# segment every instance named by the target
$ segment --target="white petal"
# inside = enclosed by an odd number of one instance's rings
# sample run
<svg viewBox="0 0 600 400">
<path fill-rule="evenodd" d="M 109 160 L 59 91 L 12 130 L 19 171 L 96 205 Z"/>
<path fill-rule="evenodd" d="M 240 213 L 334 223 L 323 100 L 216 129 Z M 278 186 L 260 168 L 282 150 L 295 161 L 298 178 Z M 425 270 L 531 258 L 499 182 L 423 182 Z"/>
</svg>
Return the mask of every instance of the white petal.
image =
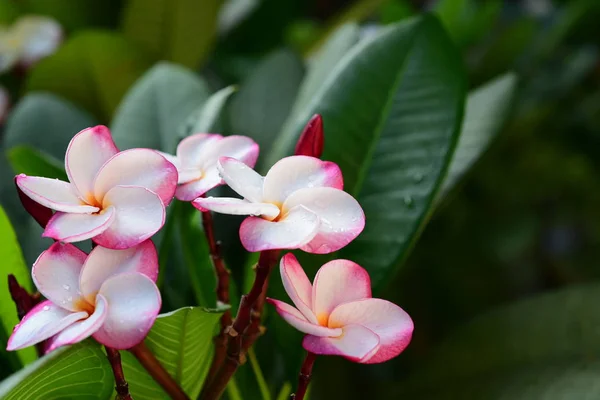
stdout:
<svg viewBox="0 0 600 400">
<path fill-rule="evenodd" d="M 202 211 L 208 210 L 220 213 L 234 215 L 252 215 L 257 216 L 261 215 L 267 218 L 272 219 L 278 216 L 280 212 L 278 207 L 274 205 L 266 203 L 251 203 L 244 200 L 233 198 L 219 198 L 213 197 L 201 198 L 203 197 L 195 199 L 192 203 L 196 208 Z"/>
<path fill-rule="evenodd" d="M 30 198 L 40 204 L 53 210 L 72 213 L 93 213 L 99 211 L 99 208 L 85 204 L 75 193 L 70 183 L 54 179 L 39 177 L 31 177 L 21 174 L 16 178 L 16 182 L 20 189 Z"/>
<path fill-rule="evenodd" d="M 76 242 L 92 238 L 104 232 L 111 224 L 115 216 L 115 211 L 114 207 L 109 207 L 96 214 L 79 214 L 56 212 L 47 225 L 42 236 L 51 238 L 65 242 Z"/>
<path fill-rule="evenodd" d="M 207 169 L 216 165 L 217 161 L 223 157 L 232 158 L 240 161 L 252 168 L 253 168 L 257 160 L 259 152 L 259 147 L 253 140 L 246 136 L 232 135 L 224 138 L 206 151 L 203 155 L 203 169 Z"/>
<path fill-rule="evenodd" d="M 195 180 L 192 180 L 179 186 L 176 191 L 176 198 L 182 201 L 191 201 L 203 195 L 210 190 L 217 186 L 221 185 L 223 182 L 216 169 L 206 174 L 200 178 Z"/>
<path fill-rule="evenodd" d="M 330 328 L 309 322 L 303 315 L 302 313 L 290 305 L 274 299 L 268 299 L 267 301 L 276 307 L 276 310 L 283 319 L 295 328 L 304 333 L 322 337 L 336 337 L 341 335 L 343 329 L 337 328 Z"/>
<path fill-rule="evenodd" d="M 203 166 L 205 157 L 206 156 L 202 155 L 224 138 L 220 134 L 197 133 L 187 137 L 180 142 L 177 148 L 177 156 L 180 160 L 183 168 L 200 168 Z"/>
<path fill-rule="evenodd" d="M 21 61 L 25 66 L 29 66 L 41 59 L 55 52 L 62 39 L 62 28 L 56 21 L 48 17 L 36 16 L 24 16 L 18 20 L 12 29 L 12 34 L 18 37 L 22 40 Z"/>
<path fill-rule="evenodd" d="M 251 168 L 242 162 L 233 158 L 225 157 L 220 158 L 217 166 L 220 174 L 224 181 L 235 191 L 249 201 L 258 203 L 262 201 L 263 181 L 263 177 L 261 176 Z"/>
</svg>

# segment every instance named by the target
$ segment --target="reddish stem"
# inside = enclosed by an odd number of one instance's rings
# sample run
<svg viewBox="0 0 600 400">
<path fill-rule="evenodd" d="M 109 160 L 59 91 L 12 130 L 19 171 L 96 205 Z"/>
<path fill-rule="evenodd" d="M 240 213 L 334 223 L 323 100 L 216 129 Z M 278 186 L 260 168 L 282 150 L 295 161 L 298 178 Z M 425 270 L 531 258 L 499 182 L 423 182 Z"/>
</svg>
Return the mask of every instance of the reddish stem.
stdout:
<svg viewBox="0 0 600 400">
<path fill-rule="evenodd" d="M 217 278 L 217 286 L 216 290 L 217 300 L 223 304 L 230 304 L 229 291 L 229 282 L 230 272 L 226 267 L 220 251 L 220 246 L 215 238 L 213 224 L 212 214 L 209 212 L 202 212 L 202 221 L 204 230 L 209 246 L 210 254 Z M 219 333 L 214 339 L 215 345 L 215 352 L 209 372 L 205 383 L 209 384 L 214 378 L 225 359 L 227 350 L 227 335 L 226 330 L 232 325 L 232 318 L 231 311 L 227 310 L 222 315 L 220 321 L 221 327 Z"/>
<path fill-rule="evenodd" d="M 116 400 L 133 400 L 129 392 L 128 385 L 125 379 L 123 370 L 119 351 L 111 347 L 105 346 L 107 357 L 109 361 L 114 374 L 115 382 L 115 388 L 117 393 Z"/>
<path fill-rule="evenodd" d="M 248 351 L 248 350 L 254 343 L 265 331 L 265 327 L 261 325 L 263 309 L 266 301 L 268 284 L 269 284 L 269 277 L 266 278 L 264 285 L 263 290 L 256 302 L 251 312 L 250 323 L 243 335 L 242 340 L 242 348 L 244 353 Z"/>
<path fill-rule="evenodd" d="M 316 359 L 316 354 L 308 352 L 303 362 L 299 375 L 298 382 L 298 386 L 295 394 L 291 395 L 293 400 L 303 400 L 307 391 L 311 379 L 312 373 L 312 369 Z"/>
<path fill-rule="evenodd" d="M 179 385 L 164 368 L 161 364 L 143 342 L 142 342 L 137 345 L 129 349 L 129 350 L 152 377 L 170 396 L 173 400 L 190 400 L 187 395 Z"/>
<path fill-rule="evenodd" d="M 237 316 L 233 324 L 227 331 L 229 335 L 229 345 L 225 362 L 215 379 L 207 385 L 203 393 L 202 398 L 206 400 L 215 400 L 219 399 L 226 387 L 229 381 L 239 366 L 245 362 L 245 357 L 242 344 L 243 335 L 250 323 L 252 310 L 261 295 L 267 288 L 265 284 L 272 269 L 278 260 L 279 250 L 262 251 L 256 269 L 256 275 L 255 280 L 251 289 L 247 295 L 242 296 Z"/>
</svg>

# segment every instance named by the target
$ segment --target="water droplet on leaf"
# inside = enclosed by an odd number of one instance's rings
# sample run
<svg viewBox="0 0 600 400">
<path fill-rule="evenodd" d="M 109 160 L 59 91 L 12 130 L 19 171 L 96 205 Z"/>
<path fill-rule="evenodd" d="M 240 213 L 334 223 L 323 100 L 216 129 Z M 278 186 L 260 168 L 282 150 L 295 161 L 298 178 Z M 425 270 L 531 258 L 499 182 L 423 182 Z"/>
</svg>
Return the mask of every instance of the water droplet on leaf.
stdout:
<svg viewBox="0 0 600 400">
<path fill-rule="evenodd" d="M 403 200 L 404 204 L 408 207 L 412 207 L 414 206 L 414 202 L 411 196 L 409 195 L 405 195 L 403 198 Z"/>
</svg>

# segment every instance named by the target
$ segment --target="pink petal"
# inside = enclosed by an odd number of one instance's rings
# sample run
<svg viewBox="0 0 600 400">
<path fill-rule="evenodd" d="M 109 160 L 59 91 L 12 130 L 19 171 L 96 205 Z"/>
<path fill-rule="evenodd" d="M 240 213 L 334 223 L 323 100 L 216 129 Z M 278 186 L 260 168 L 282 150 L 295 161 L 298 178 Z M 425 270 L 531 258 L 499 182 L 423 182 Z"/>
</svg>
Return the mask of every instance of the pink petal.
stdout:
<svg viewBox="0 0 600 400">
<path fill-rule="evenodd" d="M 95 296 L 104 282 L 109 278 L 122 273 L 131 272 L 137 272 L 147 276 L 153 281 L 156 281 L 158 274 L 158 257 L 156 248 L 151 240 L 146 240 L 136 246 L 122 250 L 115 250 L 106 248 L 101 246 L 97 246 L 92 250 L 84 264 L 79 277 L 79 286 L 82 293 L 89 302 L 93 304 Z"/>
<path fill-rule="evenodd" d="M 71 141 L 67 149 L 65 159 L 66 171 L 70 181 L 76 188 L 81 198 L 87 200 L 91 203 L 94 196 L 94 179 L 103 165 L 113 156 L 118 153 L 118 149 L 114 143 L 110 132 L 107 127 L 99 125 L 94 127 L 85 129 L 76 134 Z"/>
<path fill-rule="evenodd" d="M 307 252 L 317 254 L 327 254 L 338 250 L 344 247 L 358 236 L 364 228 L 365 222 L 364 213 L 359 203 L 349 194 L 341 190 L 326 187 L 301 189 L 289 196 L 283 205 L 283 211 L 301 204 L 319 216 L 320 222 L 319 232 L 312 241 L 301 249 Z"/>
<path fill-rule="evenodd" d="M 339 305 L 343 303 L 369 298 L 371 297 L 371 289 L 370 278 L 366 270 L 361 267 L 357 264 L 348 260 L 339 259 L 331 261 L 323 265 L 316 274 L 314 281 L 312 295 L 312 304 L 313 310 L 320 324 L 327 326 L 329 317 L 332 311 Z"/>
<path fill-rule="evenodd" d="M 111 277 L 105 281 L 98 294 L 104 296 L 109 305 L 106 319 L 102 327 L 93 335 L 96 340 L 105 345 L 118 349 L 129 349 L 143 340 L 152 326 L 161 307 L 161 299 L 158 289 L 152 280 L 146 276 L 138 273 L 126 273 Z"/>
<path fill-rule="evenodd" d="M 175 194 L 176 198 L 182 201 L 191 201 L 203 195 L 210 190 L 217 186 L 221 185 L 223 182 L 216 169 L 206 174 L 199 179 L 188 182 L 183 184 L 178 187 Z"/>
<path fill-rule="evenodd" d="M 169 204 L 174 195 L 178 179 L 177 168 L 157 152 L 149 149 L 131 149 L 119 153 L 106 162 L 99 172 L 94 183 L 94 192 L 98 201 L 103 201 L 104 196 L 113 188 L 117 186 L 139 186 L 150 190 L 158 195 L 166 206 Z"/>
<path fill-rule="evenodd" d="M 318 324 L 317 320 L 312 310 L 312 285 L 303 269 L 296 258 L 292 253 L 288 253 L 281 259 L 280 266 L 280 273 L 284 288 L 300 312 L 313 324 Z"/>
<path fill-rule="evenodd" d="M 220 158 L 224 157 L 236 159 L 252 168 L 255 166 L 259 152 L 259 148 L 258 144 L 248 137 L 235 135 L 231 135 L 224 138 L 213 147 L 209 148 L 203 155 L 203 168 L 207 169 L 215 165 Z"/>
<path fill-rule="evenodd" d="M 77 304 L 82 300 L 79 285 L 79 276 L 83 265 L 87 257 L 86 253 L 71 244 L 56 242 L 47 250 L 40 255 L 32 267 L 32 274 L 33 282 L 43 296 L 55 304 L 63 308 L 74 312 L 80 310 Z"/>
<path fill-rule="evenodd" d="M 228 157 L 223 157 L 219 159 L 217 167 L 222 178 L 232 189 L 249 201 L 258 203 L 262 202 L 263 182 L 263 177 L 261 176 L 250 167 L 240 160 Z"/>
<path fill-rule="evenodd" d="M 157 154 L 158 153 L 164 158 L 175 166 L 179 173 L 182 168 L 183 168 L 181 162 L 178 157 L 175 156 L 168 153 L 156 150 Z"/>
<path fill-rule="evenodd" d="M 252 203 L 245 200 L 234 198 L 219 198 L 211 197 L 201 198 L 203 197 L 195 199 L 192 203 L 195 207 L 201 211 L 206 211 L 208 210 L 231 215 L 261 215 L 267 218 L 272 219 L 278 216 L 280 212 L 279 208 L 277 206 L 267 203 Z"/>
<path fill-rule="evenodd" d="M 303 343 L 303 347 L 308 351 L 316 354 L 325 355 L 335 355 L 342 356 L 354 362 L 363 362 L 371 357 L 379 350 L 379 337 L 367 328 L 360 325 L 348 325 L 343 328 L 342 336 L 336 337 L 320 337 L 312 335 L 305 336 Z"/>
<path fill-rule="evenodd" d="M 395 304 L 385 300 L 379 299 L 365 299 L 339 305 L 332 312 L 329 318 L 329 327 L 341 327 L 350 324 L 358 324 L 364 326 L 379 336 L 380 340 L 380 348 L 373 356 L 362 361 L 366 363 L 378 363 L 386 361 L 400 354 L 408 345 L 411 339 L 413 330 L 413 323 L 409 315 L 403 310 Z"/>
<path fill-rule="evenodd" d="M 114 207 L 109 207 L 96 214 L 79 214 L 56 212 L 47 225 L 42 236 L 51 238 L 65 242 L 76 242 L 92 238 L 104 232 L 111 224 L 115 217 L 115 211 Z"/>
<path fill-rule="evenodd" d="M 79 342 L 89 337 L 100 329 L 106 318 L 108 313 L 107 307 L 108 307 L 106 299 L 102 295 L 98 295 L 96 298 L 94 313 L 87 318 L 76 322 L 60 332 L 49 341 L 47 347 L 46 352 L 50 352 L 59 347 Z"/>
<path fill-rule="evenodd" d="M 59 332 L 75 322 L 88 316 L 87 312 L 79 312 L 73 313 L 55 305 L 48 300 L 40 303 L 30 311 L 16 327 L 8 341 L 7 348 L 8 351 L 16 350 L 30 346 L 45 340 Z"/>
<path fill-rule="evenodd" d="M 274 249 L 296 249 L 301 247 L 313 239 L 317 233 L 319 225 L 318 217 L 307 209 L 302 206 L 298 206 L 290 210 L 283 218 L 276 222 L 268 221 L 262 218 L 254 217 L 249 217 L 244 220 L 240 227 L 240 238 L 243 245 L 248 251 L 253 252 Z"/>
<path fill-rule="evenodd" d="M 321 337 L 336 337 L 342 335 L 342 329 L 339 328 L 333 329 L 309 322 L 297 309 L 283 302 L 269 298 L 267 301 L 271 304 L 275 306 L 276 310 L 282 318 L 292 326 L 302 332 L 308 334 Z"/>
<path fill-rule="evenodd" d="M 177 156 L 181 163 L 183 168 L 190 168 L 195 167 L 200 168 L 204 165 L 204 161 L 206 158 L 204 154 L 208 152 L 208 149 L 215 147 L 217 143 L 224 138 L 218 134 L 198 133 L 197 134 L 191 135 L 182 140 L 177 147 Z"/>
<path fill-rule="evenodd" d="M 320 187 L 330 187 L 338 189 L 343 189 L 343 180 L 341 171 L 335 163 L 323 161 L 313 157 L 303 156 L 293 156 L 280 159 L 268 172 L 264 181 L 263 200 L 276 203 L 283 203 L 287 197 L 297 190 L 305 188 Z"/>
<path fill-rule="evenodd" d="M 104 247 L 112 249 L 125 249 L 136 245 L 151 237 L 165 224 L 165 206 L 157 194 L 143 187 L 131 186 L 116 186 L 104 196 L 103 207 L 115 208 L 115 218 L 108 228 L 101 234 L 93 238 L 94 242 Z"/>
<path fill-rule="evenodd" d="M 54 179 L 39 177 L 31 177 L 21 174 L 16 177 L 16 182 L 19 188 L 30 198 L 42 205 L 57 211 L 76 213 L 91 213 L 99 211 L 99 208 L 85 204 L 74 192 L 70 183 Z"/>
</svg>

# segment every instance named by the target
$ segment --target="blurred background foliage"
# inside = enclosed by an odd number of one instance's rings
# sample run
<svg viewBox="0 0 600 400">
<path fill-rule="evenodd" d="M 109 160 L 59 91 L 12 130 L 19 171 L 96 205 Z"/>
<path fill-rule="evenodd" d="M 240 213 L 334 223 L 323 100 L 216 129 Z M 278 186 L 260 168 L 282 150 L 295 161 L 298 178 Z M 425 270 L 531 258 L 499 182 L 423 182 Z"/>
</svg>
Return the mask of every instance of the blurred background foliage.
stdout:
<svg viewBox="0 0 600 400">
<path fill-rule="evenodd" d="M 471 90 L 510 70 L 516 73 L 519 85 L 502 131 L 463 181 L 441 200 L 403 268 L 385 286 L 381 296 L 399 303 L 414 318 L 416 329 L 412 345 L 402 356 L 384 365 L 364 366 L 333 358 L 319 358 L 311 398 L 461 398 L 585 398 L 577 391 L 598 381 L 600 345 L 598 319 L 600 242 L 600 60 L 600 3 L 596 0 L 357 0 L 106 0 L 0 0 L 0 23 L 9 24 L 25 13 L 53 16 L 65 29 L 65 41 L 58 51 L 27 71 L 17 69 L 0 76 L 0 82 L 9 92 L 14 109 L 4 125 L 3 146 L 7 151 L 0 156 L 0 201 L 15 226 L 28 265 L 49 243 L 38 238 L 41 230 L 21 211 L 12 185 L 13 169 L 24 170 L 19 161 L 31 157 L 32 146 L 44 151 L 36 156 L 46 174 L 61 176 L 63 151 L 75 131 L 97 123 L 110 124 L 113 130 L 146 129 L 148 142 L 174 147 L 161 141 L 161 132 L 171 126 L 133 127 L 124 116 L 112 120 L 125 94 L 149 68 L 164 60 L 195 70 L 202 78 L 188 97 L 187 106 L 204 104 L 210 93 L 225 88 L 217 102 L 225 103 L 223 112 L 203 128 L 252 136 L 264 148 L 269 148 L 295 106 L 310 99 L 312 87 L 301 84 L 306 74 L 325 74 L 310 63 L 319 52 L 336 57 L 335 48 L 349 48 L 385 25 L 429 11 L 437 15 L 461 50 Z M 258 358 L 268 382 L 261 386 L 256 380 L 257 360 L 240 369 L 236 380 L 244 399 L 274 398 L 293 381 L 299 362 L 300 334 L 278 335 L 287 328 L 274 320 L 258 346 Z M 170 252 L 172 270 L 166 278 L 165 301 L 171 309 L 190 304 L 214 305 L 214 298 L 198 298 L 199 291 L 182 287 L 197 257 L 187 253 Z M 192 244 L 203 242 L 197 214 L 183 204 L 170 212 L 185 215 L 189 223 L 168 222 L 164 234 Z M 161 95 L 169 96 L 169 85 L 147 90 L 140 81 L 128 96 L 145 97 L 145 112 L 149 119 L 158 112 L 178 118 L 191 112 L 161 107 Z M 238 287 L 245 287 L 244 260 L 228 259 Z M 230 238 L 237 227 L 233 218 L 219 218 L 219 235 Z M 209 289 L 213 283 L 211 276 L 195 276 L 195 281 Z M 295 349 L 280 356 L 269 350 L 274 344 Z M 152 70 L 155 79 L 160 80 L 161 68 Z M 337 37 L 336 47 L 322 46 Z M 0 366 L 0 377 L 11 372 Z M 597 386 L 590 398 L 600 396 Z M 237 245 L 225 242 L 226 250 Z M 134 142 L 121 147 L 141 146 Z"/>
</svg>

